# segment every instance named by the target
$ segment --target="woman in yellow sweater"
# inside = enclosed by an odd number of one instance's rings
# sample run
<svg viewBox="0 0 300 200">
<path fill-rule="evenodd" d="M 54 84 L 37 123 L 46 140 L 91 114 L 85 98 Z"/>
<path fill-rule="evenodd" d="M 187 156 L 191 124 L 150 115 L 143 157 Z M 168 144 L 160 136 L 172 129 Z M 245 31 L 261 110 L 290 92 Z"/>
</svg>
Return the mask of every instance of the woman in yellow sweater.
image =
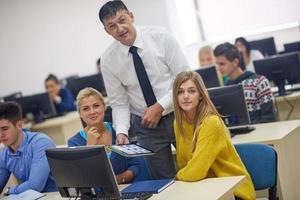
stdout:
<svg viewBox="0 0 300 200">
<path fill-rule="evenodd" d="M 177 179 L 183 181 L 198 181 L 204 178 L 245 175 L 247 180 L 234 192 L 236 199 L 250 200 L 255 199 L 255 191 L 250 177 L 245 167 L 235 149 L 230 139 L 228 131 L 215 107 L 209 97 L 202 79 L 198 73 L 189 71 L 190 72 L 181 72 L 175 79 L 173 87 L 173 97 L 175 118 L 174 127 L 176 142 L 177 162 L 179 170 L 176 176 Z"/>
</svg>

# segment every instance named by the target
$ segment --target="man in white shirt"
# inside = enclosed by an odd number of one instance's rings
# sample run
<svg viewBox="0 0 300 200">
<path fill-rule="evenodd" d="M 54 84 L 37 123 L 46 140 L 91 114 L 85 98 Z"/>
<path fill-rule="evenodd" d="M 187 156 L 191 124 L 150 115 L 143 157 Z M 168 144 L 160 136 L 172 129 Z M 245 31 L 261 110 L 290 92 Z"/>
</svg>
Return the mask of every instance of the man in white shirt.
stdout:
<svg viewBox="0 0 300 200">
<path fill-rule="evenodd" d="M 141 145 L 156 152 L 155 156 L 145 157 L 150 170 L 151 174 L 155 179 L 168 178 L 174 178 L 175 172 L 171 153 L 170 144 L 175 142 L 173 127 L 173 119 L 172 88 L 173 80 L 179 72 L 189 70 L 188 64 L 176 40 L 162 28 L 154 27 L 136 27 L 133 25 L 134 19 L 132 12 L 130 13 L 122 1 L 109 1 L 99 10 L 99 17 L 104 26 L 106 32 L 116 40 L 110 45 L 101 58 L 101 63 L 103 76 L 110 104 L 112 108 L 114 127 L 116 131 L 118 144 L 128 143 L 128 130 L 130 126 L 130 113 L 133 113 L 133 128 L 136 133 L 138 141 Z"/>
</svg>

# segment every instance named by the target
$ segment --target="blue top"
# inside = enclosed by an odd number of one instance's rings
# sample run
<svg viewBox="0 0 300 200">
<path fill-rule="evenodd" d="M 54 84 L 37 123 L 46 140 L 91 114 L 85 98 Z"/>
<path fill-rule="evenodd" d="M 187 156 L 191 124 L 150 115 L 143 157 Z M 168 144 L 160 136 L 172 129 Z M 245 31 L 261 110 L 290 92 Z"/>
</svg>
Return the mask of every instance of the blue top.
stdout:
<svg viewBox="0 0 300 200">
<path fill-rule="evenodd" d="M 5 147 L 0 153 L 0 191 L 2 191 L 7 182 L 9 177 L 11 173 L 19 180 L 23 182 L 16 186 L 10 187 L 9 194 L 17 194 L 25 191 L 29 189 L 35 190 L 39 192 L 50 192 L 57 191 L 53 176 L 51 175 L 50 170 L 45 153 L 45 150 L 55 146 L 54 142 L 50 138 L 44 134 L 35 132 L 31 132 L 24 129 L 22 130 L 23 137 L 23 141 L 19 148 L 13 153 L 9 147 Z"/>
<path fill-rule="evenodd" d="M 113 170 L 116 175 L 120 174 L 127 170 L 131 170 L 134 175 L 134 181 L 139 180 L 141 180 L 141 178 L 137 176 L 144 173 L 140 173 L 141 169 L 141 158 L 135 157 L 137 158 L 127 158 L 120 155 L 112 151 L 109 157 Z M 68 146 L 72 147 L 73 146 L 86 146 L 87 139 L 86 132 L 82 130 L 78 132 L 78 133 L 68 140 Z M 112 143 L 115 144 L 116 136 L 116 134 L 113 128 L 112 129 L 112 124 L 108 122 L 104 122 L 105 127 L 109 130 L 110 133 L 112 133 Z"/>
<path fill-rule="evenodd" d="M 55 105 L 57 113 L 61 113 L 65 112 L 74 111 L 76 110 L 75 100 L 72 93 L 71 92 L 68 88 L 61 88 L 59 94 L 59 95 L 61 98 L 61 102 L 59 103 L 55 103 Z"/>
</svg>

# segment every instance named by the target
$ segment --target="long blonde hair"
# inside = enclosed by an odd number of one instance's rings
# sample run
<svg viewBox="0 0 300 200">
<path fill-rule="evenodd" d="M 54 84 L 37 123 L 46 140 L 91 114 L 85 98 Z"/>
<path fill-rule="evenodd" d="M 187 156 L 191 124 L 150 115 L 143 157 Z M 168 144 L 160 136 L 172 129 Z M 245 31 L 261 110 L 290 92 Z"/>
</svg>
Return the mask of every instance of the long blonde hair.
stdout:
<svg viewBox="0 0 300 200">
<path fill-rule="evenodd" d="M 195 131 L 200 125 L 205 117 L 209 114 L 212 114 L 220 116 L 220 115 L 210 99 L 206 88 L 201 76 L 196 72 L 190 71 L 185 71 L 187 72 L 183 72 L 179 73 L 174 81 L 173 88 L 173 95 L 174 111 L 175 119 L 179 129 L 180 134 L 185 138 L 184 136 L 185 134 L 183 128 L 183 122 L 184 118 L 186 118 L 185 112 L 180 108 L 178 100 L 179 89 L 181 85 L 185 82 L 189 80 L 193 81 L 199 94 L 201 97 L 201 99 L 196 109 L 196 112 L 194 120 L 194 126 L 195 124 L 194 132 L 193 145 L 195 145 L 196 137 L 197 137 Z"/>
</svg>

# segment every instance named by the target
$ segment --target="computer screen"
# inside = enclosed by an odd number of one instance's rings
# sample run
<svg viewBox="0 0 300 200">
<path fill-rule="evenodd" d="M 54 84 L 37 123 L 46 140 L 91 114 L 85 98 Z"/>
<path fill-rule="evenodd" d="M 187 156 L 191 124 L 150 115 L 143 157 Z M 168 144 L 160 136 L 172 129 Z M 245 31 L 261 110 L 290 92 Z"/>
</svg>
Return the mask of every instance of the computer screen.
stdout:
<svg viewBox="0 0 300 200">
<path fill-rule="evenodd" d="M 218 111 L 223 117 L 222 117 L 224 121 L 227 126 L 234 126 L 250 124 L 250 119 L 245 99 L 244 94 L 243 86 L 240 84 L 236 84 L 238 85 L 233 85 L 215 88 L 212 88 L 208 89 L 208 92 L 211 100 L 217 109 Z"/>
<path fill-rule="evenodd" d="M 260 60 L 253 61 L 255 70 L 257 74 L 260 74 L 265 76 L 269 81 L 273 81 L 274 83 L 278 88 L 279 95 L 284 95 L 286 94 L 285 87 L 284 87 L 287 83 L 292 84 L 296 83 L 300 83 L 300 62 L 299 53 L 295 52 L 294 53 L 290 53 L 278 55 Z"/>
<path fill-rule="evenodd" d="M 210 66 L 208 67 L 197 69 L 194 71 L 201 75 L 202 78 L 206 87 L 206 88 L 219 87 L 220 85 L 220 84 L 217 73 L 216 68 L 215 66 Z"/>
<path fill-rule="evenodd" d="M 27 118 L 32 118 L 35 122 L 39 122 L 51 117 L 56 116 L 56 110 L 53 102 L 48 93 L 39 93 L 41 94 L 36 94 L 29 96 L 24 96 L 20 98 L 15 99 L 16 102 L 21 106 L 22 110 L 23 116 Z"/>
<path fill-rule="evenodd" d="M 249 42 L 251 49 L 255 49 L 260 51 L 263 55 L 267 57 L 267 56 L 276 55 L 277 53 L 276 47 L 275 45 L 274 38 L 272 37 L 263 39 L 258 40 L 250 41 Z"/>
<path fill-rule="evenodd" d="M 83 89 L 87 87 L 91 87 L 99 91 L 104 96 L 106 96 L 106 92 L 103 79 L 102 74 L 98 73 L 96 74 L 95 74 L 87 76 L 75 78 L 68 80 L 67 84 L 67 88 L 69 88 L 73 94 L 76 99 L 77 95 L 81 89 Z"/>
<path fill-rule="evenodd" d="M 55 180 L 55 182 L 62 197 L 79 197 L 82 199 L 90 199 L 101 196 L 108 196 L 112 198 L 119 198 L 121 195 L 118 188 L 114 173 L 106 152 L 104 146 L 81 146 L 83 147 L 63 148 L 55 148 L 46 150 L 46 154 L 51 172 Z"/>
<path fill-rule="evenodd" d="M 11 94 L 10 94 L 6 96 L 2 97 L 4 101 L 14 101 L 18 98 L 22 97 L 22 92 L 16 92 Z"/>
<path fill-rule="evenodd" d="M 286 53 L 293 52 L 300 52 L 300 41 L 296 42 L 284 44 L 284 50 Z"/>
</svg>

